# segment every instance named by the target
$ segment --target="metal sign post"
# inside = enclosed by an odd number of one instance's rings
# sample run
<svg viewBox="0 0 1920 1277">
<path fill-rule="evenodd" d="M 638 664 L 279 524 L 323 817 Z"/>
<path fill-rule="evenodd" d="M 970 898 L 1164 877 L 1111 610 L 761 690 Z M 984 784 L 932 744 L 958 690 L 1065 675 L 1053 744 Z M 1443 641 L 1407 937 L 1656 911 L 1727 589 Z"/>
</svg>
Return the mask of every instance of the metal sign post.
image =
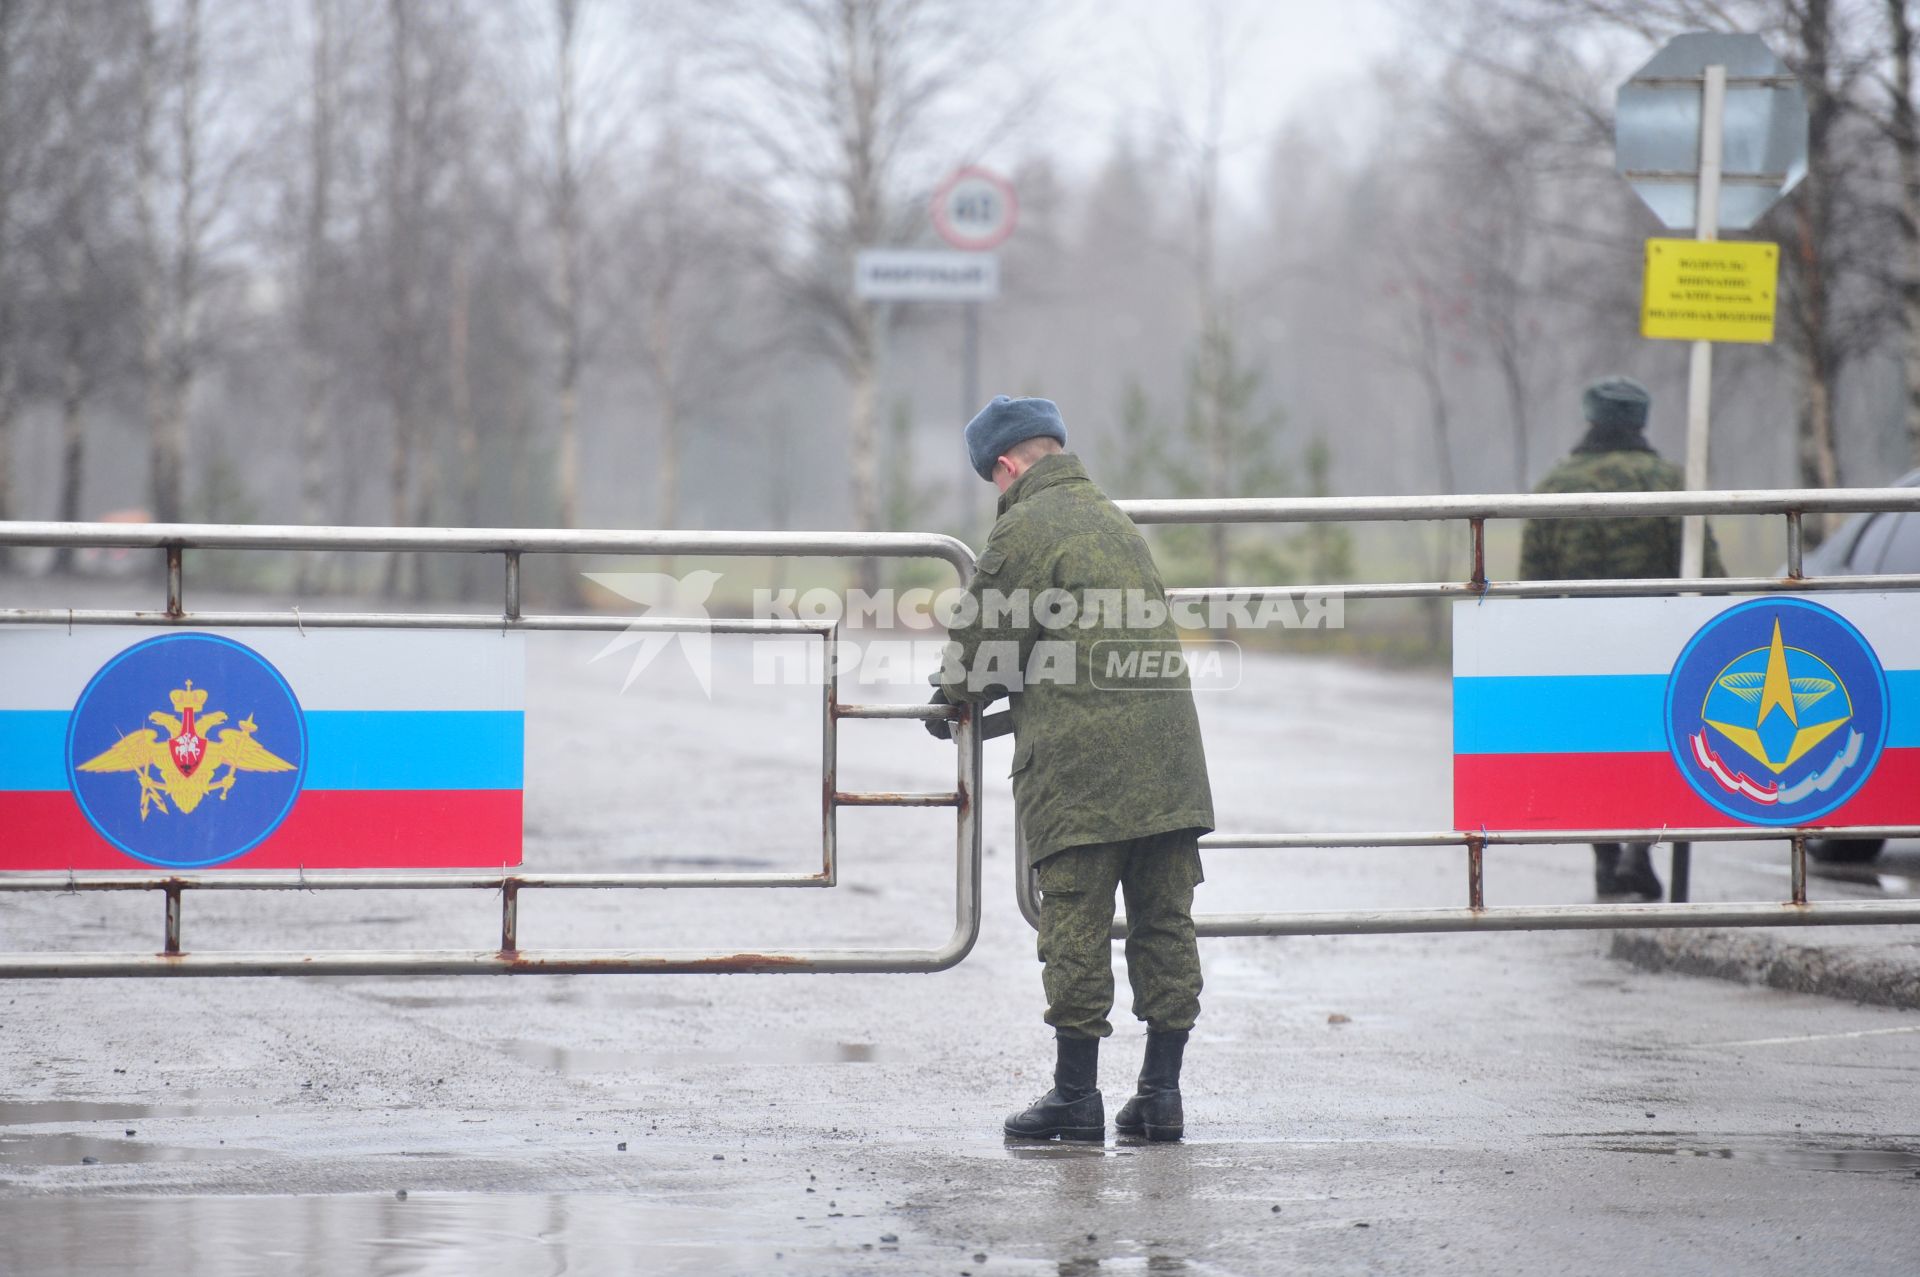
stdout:
<svg viewBox="0 0 1920 1277">
<path fill-rule="evenodd" d="M 1807 111 L 1798 81 L 1757 35 L 1693 32 L 1674 37 L 1620 88 L 1616 112 L 1616 165 L 1621 174 L 1668 227 L 1693 230 L 1696 241 L 1716 241 L 1721 230 L 1747 229 L 1802 178 L 1806 169 Z M 1685 479 L 1688 490 L 1704 490 L 1708 480 L 1712 342 L 1694 339 L 1690 353 Z M 1683 523 L 1682 576 L 1698 579 L 1704 568 L 1705 519 L 1692 514 Z"/>
<path fill-rule="evenodd" d="M 1726 66 L 1715 64 L 1703 69 L 1698 177 L 1696 199 L 1696 240 L 1717 240 L 1723 151 Z M 1684 482 L 1688 491 L 1700 491 L 1707 487 L 1708 469 L 1713 344 L 1708 340 L 1693 341 L 1690 354 Z M 1695 580 L 1704 574 L 1705 516 L 1689 515 L 1683 521 L 1681 577 Z"/>
<path fill-rule="evenodd" d="M 937 190 L 931 203 L 931 219 L 935 230 L 953 249 L 982 253 L 996 249 L 1012 235 L 1017 220 L 1018 201 L 1011 183 L 998 174 L 976 166 L 966 166 L 951 174 Z M 961 421 L 967 420 L 980 408 L 979 365 L 980 308 L 978 302 L 963 302 Z M 963 475 L 959 508 L 963 518 L 972 505 L 971 475 Z"/>
</svg>

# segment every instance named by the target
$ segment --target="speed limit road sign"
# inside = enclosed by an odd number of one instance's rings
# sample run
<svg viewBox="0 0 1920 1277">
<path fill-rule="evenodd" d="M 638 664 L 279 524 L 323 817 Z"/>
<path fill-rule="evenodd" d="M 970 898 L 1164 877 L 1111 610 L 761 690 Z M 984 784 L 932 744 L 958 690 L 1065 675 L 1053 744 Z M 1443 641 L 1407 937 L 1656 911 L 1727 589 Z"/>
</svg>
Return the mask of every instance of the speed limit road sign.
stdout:
<svg viewBox="0 0 1920 1277">
<path fill-rule="evenodd" d="M 958 249 L 976 251 L 989 250 L 1002 244 L 1013 232 L 1017 216 L 1017 202 L 1012 185 L 1004 178 L 988 170 L 970 166 L 957 171 L 942 184 L 933 200 L 932 215 L 935 228 L 947 243 Z"/>
</svg>

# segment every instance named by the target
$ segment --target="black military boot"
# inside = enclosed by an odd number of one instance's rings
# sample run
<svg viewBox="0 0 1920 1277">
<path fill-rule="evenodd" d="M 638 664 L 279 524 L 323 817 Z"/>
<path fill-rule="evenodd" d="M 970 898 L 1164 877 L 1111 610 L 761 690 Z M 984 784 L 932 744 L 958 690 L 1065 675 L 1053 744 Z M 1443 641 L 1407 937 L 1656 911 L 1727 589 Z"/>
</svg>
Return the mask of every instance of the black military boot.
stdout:
<svg viewBox="0 0 1920 1277">
<path fill-rule="evenodd" d="M 1098 1038 L 1075 1038 L 1056 1035 L 1057 1053 L 1053 1088 L 1025 1111 L 1008 1116 L 1003 1126 L 1007 1137 L 1041 1140 L 1057 1137 L 1063 1140 L 1104 1141 L 1105 1119 L 1103 1100 L 1097 1086 Z"/>
<path fill-rule="evenodd" d="M 1657 901 L 1663 896 L 1663 887 L 1652 864 L 1648 844 L 1627 844 L 1624 848 L 1618 843 L 1594 843 L 1596 894 L 1602 900 L 1628 900 Z"/>
<path fill-rule="evenodd" d="M 1115 1129 L 1118 1134 L 1144 1137 L 1154 1141 L 1177 1141 L 1182 1137 L 1184 1125 L 1179 1079 L 1184 1051 L 1189 1035 L 1187 1030 L 1148 1032 L 1144 1061 L 1135 1095 L 1127 1101 L 1115 1118 Z"/>
</svg>

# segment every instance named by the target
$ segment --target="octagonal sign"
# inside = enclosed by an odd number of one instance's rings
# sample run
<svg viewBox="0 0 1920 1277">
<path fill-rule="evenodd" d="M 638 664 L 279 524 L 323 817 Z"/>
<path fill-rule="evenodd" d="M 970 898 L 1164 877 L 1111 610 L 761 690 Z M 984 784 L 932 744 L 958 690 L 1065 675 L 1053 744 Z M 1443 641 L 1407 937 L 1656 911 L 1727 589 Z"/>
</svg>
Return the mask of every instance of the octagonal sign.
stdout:
<svg viewBox="0 0 1920 1277">
<path fill-rule="evenodd" d="M 1806 172 L 1808 118 L 1804 95 L 1798 81 L 1758 35 L 1701 32 L 1677 35 L 1619 89 L 1616 110 L 1616 168 L 1668 228 L 1694 230 L 1705 68 L 1724 65 L 1727 74 L 1718 230 L 1747 229 L 1800 181 Z"/>
</svg>

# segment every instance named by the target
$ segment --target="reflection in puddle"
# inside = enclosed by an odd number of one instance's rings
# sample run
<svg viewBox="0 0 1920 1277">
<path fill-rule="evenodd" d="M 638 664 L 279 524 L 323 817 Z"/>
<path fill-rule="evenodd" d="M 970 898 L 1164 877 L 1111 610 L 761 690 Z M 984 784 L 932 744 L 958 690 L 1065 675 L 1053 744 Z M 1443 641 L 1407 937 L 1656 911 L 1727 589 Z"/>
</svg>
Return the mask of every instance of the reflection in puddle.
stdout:
<svg viewBox="0 0 1920 1277">
<path fill-rule="evenodd" d="M 0 1273 L 112 1272 L 234 1277 L 270 1272 L 279 1277 L 333 1277 L 345 1273 L 377 1273 L 384 1277 L 524 1277 L 529 1273 L 604 1273 L 835 1272 L 847 1269 L 847 1255 L 880 1231 L 872 1220 L 855 1223 L 860 1233 L 840 1236 L 823 1227 L 815 1239 L 763 1230 L 753 1211 L 644 1201 L 629 1195 L 438 1194 L 415 1191 L 408 1194 L 216 1197 L 43 1196 L 0 1200 Z M 1006 1271 L 1035 1271 L 1010 1264 Z"/>
<path fill-rule="evenodd" d="M 1764 1145 L 1748 1142 L 1728 1142 L 1691 1144 L 1670 1140 L 1661 1142 L 1626 1142 L 1594 1146 L 1603 1151 L 1747 1162 L 1809 1170 L 1849 1172 L 1920 1172 L 1920 1150 L 1899 1148 L 1835 1147 L 1812 1144 L 1786 1145 Z"/>
<path fill-rule="evenodd" d="M 0 1127 L 93 1121 L 129 1121 L 148 1118 L 227 1116 L 249 1111 L 232 1105 L 160 1104 L 61 1100 L 14 1101 L 0 1100 Z"/>
<path fill-rule="evenodd" d="M 1007 1138 L 1002 1147 L 1005 1155 L 1017 1160 L 1052 1160 L 1095 1159 L 1130 1155 L 1128 1150 L 1090 1141 L 1048 1141 Z"/>
<path fill-rule="evenodd" d="M 250 1156 L 265 1156 L 260 1151 L 218 1146 L 212 1148 L 157 1144 L 136 1138 L 55 1133 L 47 1134 L 0 1134 L 0 1165 L 48 1165 L 113 1164 L 225 1160 Z"/>
<path fill-rule="evenodd" d="M 525 1063 L 569 1075 L 709 1065 L 804 1063 L 870 1063 L 883 1059 L 881 1049 L 872 1043 L 765 1042 L 751 1048 L 725 1051 L 678 1050 L 670 1053 L 645 1053 L 604 1049 L 565 1047 L 526 1040 L 510 1040 L 494 1044 L 500 1051 Z"/>
</svg>

